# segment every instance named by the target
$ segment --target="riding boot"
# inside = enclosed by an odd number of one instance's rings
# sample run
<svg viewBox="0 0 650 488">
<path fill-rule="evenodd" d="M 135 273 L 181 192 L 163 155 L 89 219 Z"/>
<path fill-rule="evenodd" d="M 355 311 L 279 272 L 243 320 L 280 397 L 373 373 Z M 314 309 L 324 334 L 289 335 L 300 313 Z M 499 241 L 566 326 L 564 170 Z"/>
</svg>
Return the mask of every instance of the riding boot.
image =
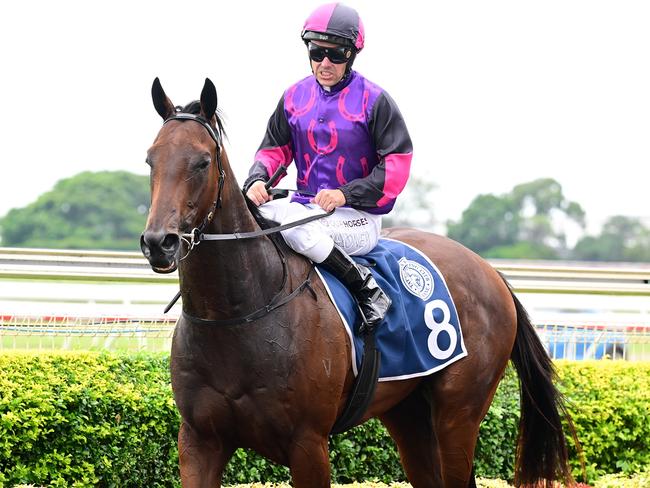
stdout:
<svg viewBox="0 0 650 488">
<path fill-rule="evenodd" d="M 391 299 L 379 286 L 368 268 L 355 262 L 346 253 L 335 245 L 327 258 L 320 264 L 342 281 L 356 299 L 362 313 L 364 322 L 371 330 L 381 323 L 392 303 Z"/>
</svg>

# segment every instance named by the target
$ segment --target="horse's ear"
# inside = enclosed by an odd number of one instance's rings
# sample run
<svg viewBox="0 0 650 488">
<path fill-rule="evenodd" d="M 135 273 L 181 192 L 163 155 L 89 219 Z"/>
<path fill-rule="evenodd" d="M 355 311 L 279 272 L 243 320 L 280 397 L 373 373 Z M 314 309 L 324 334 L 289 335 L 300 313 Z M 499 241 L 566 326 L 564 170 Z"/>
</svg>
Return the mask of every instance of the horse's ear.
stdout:
<svg viewBox="0 0 650 488">
<path fill-rule="evenodd" d="M 167 96 L 164 91 L 162 87 L 158 77 L 156 77 L 152 85 L 152 97 L 154 106 L 158 114 L 165 120 L 175 113 L 175 109 L 173 104 Z"/>
<path fill-rule="evenodd" d="M 201 107 L 201 115 L 207 120 L 211 120 L 215 114 L 217 106 L 217 94 L 215 86 L 209 78 L 205 78 L 205 83 L 203 89 L 201 93 L 200 101 Z"/>
</svg>

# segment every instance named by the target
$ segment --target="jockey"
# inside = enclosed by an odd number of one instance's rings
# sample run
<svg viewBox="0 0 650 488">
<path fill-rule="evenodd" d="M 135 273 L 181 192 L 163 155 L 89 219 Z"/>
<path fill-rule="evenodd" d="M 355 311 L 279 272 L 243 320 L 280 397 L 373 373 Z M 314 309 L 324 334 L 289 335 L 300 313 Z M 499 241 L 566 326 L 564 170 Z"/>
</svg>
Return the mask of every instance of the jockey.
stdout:
<svg viewBox="0 0 650 488">
<path fill-rule="evenodd" d="M 282 235 L 289 246 L 337 276 L 353 294 L 368 325 L 374 327 L 381 323 L 392 302 L 375 281 L 368 268 L 357 263 L 348 256 L 366 254 L 377 245 L 381 228 L 381 216 L 391 211 L 409 176 L 412 153 L 412 144 L 405 123 L 395 102 L 384 90 L 352 69 L 352 64 L 364 45 L 364 28 L 357 11 L 338 2 L 318 7 L 306 20 L 302 33 L 302 39 L 306 45 L 313 75 L 298 82 L 285 91 L 268 123 L 266 132 L 244 186 L 244 192 L 266 218 L 285 224 L 316 214 L 337 210 L 332 215 L 283 231 Z M 297 165 L 297 192 L 289 199 L 272 200 L 264 185 L 281 166 L 287 167 L 293 160 Z"/>
</svg>

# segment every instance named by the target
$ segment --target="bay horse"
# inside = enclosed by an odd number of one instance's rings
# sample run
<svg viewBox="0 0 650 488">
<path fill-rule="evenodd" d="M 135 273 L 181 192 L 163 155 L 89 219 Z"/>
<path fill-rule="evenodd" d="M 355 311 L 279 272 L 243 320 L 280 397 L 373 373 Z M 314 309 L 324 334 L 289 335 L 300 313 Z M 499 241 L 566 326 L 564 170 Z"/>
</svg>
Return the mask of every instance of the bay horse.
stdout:
<svg viewBox="0 0 650 488">
<path fill-rule="evenodd" d="M 194 239 L 200 233 L 227 234 L 260 231 L 262 222 L 239 188 L 221 141 L 223 129 L 217 110 L 217 92 L 212 82 L 207 78 L 199 99 L 182 109 L 173 105 L 156 77 L 152 87 L 153 103 L 164 123 L 147 154 L 147 161 L 151 168 L 151 208 L 140 245 L 154 272 L 168 273 L 178 269 L 183 311 L 174 331 L 171 353 L 171 379 L 175 401 L 182 419 L 178 437 L 181 484 L 185 488 L 220 487 L 223 470 L 236 447 L 250 448 L 276 463 L 288 466 L 295 487 L 329 487 L 328 435 L 344 407 L 354 381 L 349 339 L 320 279 L 312 273 L 313 263 L 290 250 L 278 235 L 200 243 Z M 565 437 L 562 430 L 563 402 L 553 383 L 554 368 L 526 313 L 503 278 L 482 258 L 448 238 L 412 229 L 388 229 L 384 234 L 422 250 L 442 271 L 457 308 L 468 356 L 427 377 L 380 383 L 360 423 L 377 416 L 396 443 L 406 475 L 414 487 L 475 487 L 473 460 L 480 425 L 510 358 L 520 378 L 521 408 L 515 477 L 516 485 L 550 486 L 553 479 L 571 480 Z"/>
</svg>

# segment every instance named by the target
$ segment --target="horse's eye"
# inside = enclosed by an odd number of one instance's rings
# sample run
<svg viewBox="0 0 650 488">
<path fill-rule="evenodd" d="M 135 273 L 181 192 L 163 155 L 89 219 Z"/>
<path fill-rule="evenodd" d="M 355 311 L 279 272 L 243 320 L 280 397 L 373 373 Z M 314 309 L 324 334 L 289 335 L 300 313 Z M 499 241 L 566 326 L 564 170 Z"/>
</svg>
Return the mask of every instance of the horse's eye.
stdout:
<svg viewBox="0 0 650 488">
<path fill-rule="evenodd" d="M 210 160 L 208 157 L 207 159 L 203 159 L 198 162 L 195 166 L 195 169 L 198 170 L 203 170 L 207 169 L 210 164 Z"/>
</svg>

